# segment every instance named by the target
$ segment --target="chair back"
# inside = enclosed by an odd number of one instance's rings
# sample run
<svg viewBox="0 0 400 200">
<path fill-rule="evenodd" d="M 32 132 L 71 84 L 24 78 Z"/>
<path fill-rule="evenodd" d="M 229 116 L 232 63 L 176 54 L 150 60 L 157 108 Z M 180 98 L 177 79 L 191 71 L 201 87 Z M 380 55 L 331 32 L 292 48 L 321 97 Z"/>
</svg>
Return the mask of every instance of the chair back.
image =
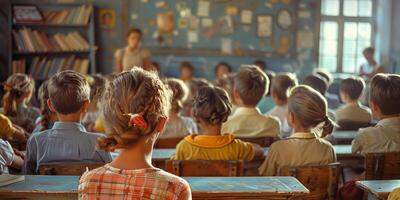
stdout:
<svg viewBox="0 0 400 200">
<path fill-rule="evenodd" d="M 310 192 L 304 199 L 313 200 L 334 199 L 336 194 L 340 179 L 340 175 L 342 171 L 340 163 L 331 163 L 333 164 L 323 165 L 306 166 L 298 167 L 283 167 L 279 169 L 279 176 L 292 176 L 297 178 Z"/>
<path fill-rule="evenodd" d="M 176 148 L 177 144 L 184 138 L 159 138 L 156 142 L 154 146 L 154 148 Z"/>
<path fill-rule="evenodd" d="M 207 176 L 211 177 L 220 176 L 226 176 L 230 177 L 235 176 L 243 176 L 243 165 L 244 165 L 243 161 L 230 160 L 224 161 L 226 160 L 167 160 L 165 163 L 166 171 L 167 171 L 178 176 Z"/>
<path fill-rule="evenodd" d="M 400 179 L 400 152 L 391 152 L 387 153 L 376 153 L 366 154 L 365 157 L 365 179 L 368 180 L 383 180 L 396 179 Z"/>
<path fill-rule="evenodd" d="M 40 165 L 39 170 L 39 175 L 56 175 L 75 176 L 81 176 L 87 169 L 90 170 L 100 167 L 106 164 L 107 163 L 58 163 L 56 164 L 44 164 Z"/>
<path fill-rule="evenodd" d="M 250 142 L 253 143 L 258 144 L 262 147 L 268 147 L 274 142 L 278 140 L 278 138 L 272 137 L 263 137 L 247 138 L 239 137 L 235 139 L 239 139 L 246 142 Z"/>
</svg>

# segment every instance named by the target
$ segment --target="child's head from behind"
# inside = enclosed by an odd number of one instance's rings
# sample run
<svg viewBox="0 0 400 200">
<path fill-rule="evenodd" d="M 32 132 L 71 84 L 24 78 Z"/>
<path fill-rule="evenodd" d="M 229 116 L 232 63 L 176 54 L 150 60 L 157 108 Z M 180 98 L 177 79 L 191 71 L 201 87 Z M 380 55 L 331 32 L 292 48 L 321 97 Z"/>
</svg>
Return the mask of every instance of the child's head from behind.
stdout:
<svg viewBox="0 0 400 200">
<path fill-rule="evenodd" d="M 286 104 L 287 100 L 288 97 L 291 89 L 297 85 L 297 79 L 295 75 L 291 73 L 284 73 L 276 75 L 272 81 L 271 88 L 271 92 L 273 100 L 282 104 Z"/>
<path fill-rule="evenodd" d="M 288 123 L 297 131 L 305 131 L 304 129 L 312 131 L 317 134 L 321 137 L 324 137 L 332 132 L 333 128 L 334 128 L 333 123 L 327 116 L 327 104 L 325 98 L 317 91 L 308 86 L 300 85 L 293 88 L 290 94 L 288 101 Z"/>
<path fill-rule="evenodd" d="M 189 81 L 193 78 L 194 72 L 194 66 L 189 62 L 185 61 L 180 64 L 180 71 L 181 79 L 184 81 Z"/>
<path fill-rule="evenodd" d="M 342 100 L 344 103 L 348 103 L 356 101 L 358 101 L 363 92 L 364 88 L 365 88 L 365 84 L 363 79 L 359 77 L 352 77 L 345 79 L 341 82 L 340 87 L 340 96 Z"/>
<path fill-rule="evenodd" d="M 17 113 L 17 105 L 22 103 L 26 103 L 31 100 L 30 99 L 32 95 L 34 90 L 35 84 L 32 78 L 24 74 L 17 73 L 10 76 L 4 84 L 4 89 L 6 93 L 5 94 L 3 98 L 3 103 L 4 113 L 9 116 L 15 116 Z"/>
<path fill-rule="evenodd" d="M 313 74 L 306 76 L 303 82 L 304 85 L 307 85 L 316 90 L 321 94 L 324 96 L 328 89 L 328 83 L 325 78 L 317 74 Z"/>
<path fill-rule="evenodd" d="M 208 125 L 209 126 L 218 126 L 222 125 L 222 123 L 226 122 L 231 112 L 232 106 L 227 92 L 221 88 L 212 86 L 207 86 L 201 88 L 195 97 L 193 103 L 192 115 L 200 127 Z"/>
<path fill-rule="evenodd" d="M 90 87 L 88 83 L 86 78 L 82 75 L 78 73 L 73 71 L 68 70 L 60 72 L 55 75 L 50 79 L 48 87 L 49 99 L 48 104 L 51 110 L 55 112 L 59 115 L 70 115 L 72 114 L 81 115 L 86 112 L 89 106 L 90 98 Z"/>
<path fill-rule="evenodd" d="M 171 113 L 175 113 L 175 114 L 179 113 L 182 108 L 183 108 L 183 104 L 186 100 L 188 96 L 189 92 L 189 90 L 185 83 L 181 80 L 173 78 L 170 78 L 165 81 L 169 88 L 172 92 L 171 107 Z"/>
<path fill-rule="evenodd" d="M 234 93 L 235 102 L 240 106 L 251 107 L 255 107 L 261 99 L 268 91 L 269 84 L 269 80 L 266 74 L 257 67 L 253 65 L 243 65 L 236 74 L 234 81 L 234 89 L 233 93 Z"/>
<path fill-rule="evenodd" d="M 171 92 L 155 73 L 146 71 L 138 68 L 135 68 L 129 71 L 126 71 L 118 75 L 108 86 L 102 100 L 102 114 L 104 118 L 105 128 L 108 135 L 98 140 L 98 147 L 103 150 L 112 151 L 116 149 L 124 149 L 136 146 L 137 143 L 144 144 L 146 148 L 151 147 L 146 144 L 153 145 L 158 135 L 164 127 L 167 117 L 169 113 L 170 105 Z M 151 143 L 143 142 L 149 139 L 152 141 Z"/>
<path fill-rule="evenodd" d="M 103 76 L 99 74 L 96 74 L 89 77 L 88 76 L 88 80 L 90 87 L 90 93 L 91 109 L 93 109 L 97 110 L 98 106 L 98 104 L 105 90 L 107 79 L 103 77 Z"/>
<path fill-rule="evenodd" d="M 394 74 L 376 74 L 372 79 L 370 85 L 371 89 L 370 90 L 370 106 L 373 114 L 377 119 L 381 119 L 392 116 L 400 116 L 400 75 Z"/>
</svg>

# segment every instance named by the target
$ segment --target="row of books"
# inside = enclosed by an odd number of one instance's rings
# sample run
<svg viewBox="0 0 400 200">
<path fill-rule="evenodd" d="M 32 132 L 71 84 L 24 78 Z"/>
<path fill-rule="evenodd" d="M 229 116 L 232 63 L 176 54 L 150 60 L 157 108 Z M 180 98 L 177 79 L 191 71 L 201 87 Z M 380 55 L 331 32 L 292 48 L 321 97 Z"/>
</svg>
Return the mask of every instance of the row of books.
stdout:
<svg viewBox="0 0 400 200">
<path fill-rule="evenodd" d="M 92 11 L 92 6 L 86 5 L 84 5 L 79 7 L 68 10 L 54 11 L 43 11 L 43 16 L 46 24 L 72 24 L 85 25 L 89 23 L 90 16 Z"/>
<path fill-rule="evenodd" d="M 13 30 L 12 32 L 13 36 L 18 52 L 53 52 L 76 51 L 88 51 L 90 47 L 89 43 L 87 41 L 80 33 L 76 31 L 68 33 L 57 33 L 53 35 L 48 35 L 45 33 L 37 30 L 33 30 L 25 27 L 18 30 Z"/>
<path fill-rule="evenodd" d="M 33 78 L 37 80 L 41 80 L 46 79 L 52 76 L 61 71 L 68 70 L 73 70 L 83 74 L 87 74 L 89 67 L 89 60 L 87 59 L 77 58 L 74 54 L 73 56 L 58 58 L 36 57 L 33 58 L 30 64 L 29 73 Z"/>
<path fill-rule="evenodd" d="M 26 64 L 26 60 L 24 59 L 20 59 L 22 60 L 16 60 L 12 61 L 12 74 L 21 73 L 26 73 L 25 68 Z"/>
</svg>

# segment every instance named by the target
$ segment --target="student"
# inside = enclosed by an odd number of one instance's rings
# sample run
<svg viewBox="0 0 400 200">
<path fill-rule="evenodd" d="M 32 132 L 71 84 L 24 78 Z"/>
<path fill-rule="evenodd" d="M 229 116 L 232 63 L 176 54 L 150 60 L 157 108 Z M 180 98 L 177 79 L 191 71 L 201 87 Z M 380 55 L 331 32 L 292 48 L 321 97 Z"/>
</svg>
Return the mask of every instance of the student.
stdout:
<svg viewBox="0 0 400 200">
<path fill-rule="evenodd" d="M 372 118 L 371 111 L 369 108 L 362 105 L 359 100 L 362 94 L 365 87 L 365 84 L 363 79 L 359 77 L 352 77 L 346 79 L 341 82 L 340 89 L 340 96 L 345 105 L 336 110 L 335 117 L 336 122 L 340 125 L 343 123 L 347 124 L 348 123 L 352 123 L 362 125 L 362 124 L 367 125 L 371 122 Z"/>
<path fill-rule="evenodd" d="M 207 80 L 203 78 L 195 78 L 188 84 L 187 84 L 189 88 L 189 94 L 187 99 L 185 103 L 184 102 L 184 107 L 182 111 L 182 115 L 190 117 L 191 115 L 192 103 L 194 96 L 196 96 L 199 89 L 206 86 L 211 86 L 212 84 Z"/>
<path fill-rule="evenodd" d="M 272 82 L 271 91 L 271 95 L 276 105 L 276 106 L 267 113 L 272 116 L 279 118 L 281 126 L 280 127 L 280 138 L 285 138 L 290 136 L 292 130 L 287 121 L 288 108 L 287 101 L 289 94 L 290 90 L 297 85 L 297 79 L 295 75 L 290 73 L 282 73 L 275 76 Z"/>
<path fill-rule="evenodd" d="M 80 122 L 83 117 L 88 110 L 90 102 L 90 87 L 85 77 L 76 72 L 67 70 L 58 73 L 51 78 L 48 87 L 49 96 L 48 105 L 51 111 L 56 113 L 59 121 L 55 122 L 52 128 L 42 132 L 34 133 L 29 139 L 27 143 L 26 159 L 24 165 L 24 172 L 27 174 L 36 174 L 41 164 L 45 163 L 60 162 L 111 162 L 111 154 L 101 151 L 95 149 L 96 140 L 101 135 L 94 133 L 88 133 L 84 127 Z"/>
<path fill-rule="evenodd" d="M 234 101 L 233 94 L 234 80 L 235 74 L 233 73 L 231 73 L 229 74 L 223 78 L 216 81 L 216 82 L 214 85 L 223 89 L 227 92 L 232 104 L 231 114 L 234 113 L 237 107 L 235 102 Z"/>
<path fill-rule="evenodd" d="M 4 89 L 6 92 L 3 98 L 3 104 L 2 113 L 6 115 L 13 123 L 24 128 L 27 132 L 31 132 L 35 126 L 35 121 L 40 115 L 40 111 L 36 108 L 27 105 L 28 104 L 33 94 L 35 86 L 34 80 L 30 77 L 24 74 L 17 73 L 10 76 L 4 84 Z"/>
<path fill-rule="evenodd" d="M 324 77 L 319 75 L 315 73 L 307 76 L 306 76 L 303 82 L 304 85 L 307 85 L 319 92 L 324 98 L 327 91 L 329 85 L 326 79 L 322 78 Z M 335 118 L 334 111 L 330 109 L 329 109 L 328 109 L 328 115 L 330 119 L 334 120 Z M 328 108 L 329 108 L 329 106 L 328 104 Z"/>
<path fill-rule="evenodd" d="M 12 123 L 11 120 L 4 115 L 0 113 L 0 138 L 6 140 L 12 141 L 16 143 L 25 143 L 27 134 L 25 132 L 22 128 Z"/>
<path fill-rule="evenodd" d="M 186 83 L 188 85 L 189 85 L 194 77 L 194 66 L 189 62 L 185 61 L 180 64 L 180 79 Z"/>
<path fill-rule="evenodd" d="M 234 83 L 233 96 L 238 107 L 233 115 L 222 125 L 222 133 L 231 133 L 237 137 L 248 137 L 246 138 L 255 137 L 277 137 L 280 130 L 279 119 L 271 116 L 263 116 L 257 107 L 256 107 L 261 99 L 268 91 L 269 80 L 265 73 L 255 66 L 244 65 L 240 68 L 234 79 Z"/>
<path fill-rule="evenodd" d="M 142 31 L 141 30 L 136 28 L 131 28 L 127 33 L 125 37 L 127 45 L 126 47 L 121 48 L 116 51 L 114 56 L 116 64 L 116 71 L 119 72 L 129 70 L 135 66 L 144 66 L 145 70 L 146 69 L 150 66 L 150 52 L 146 49 L 141 48 Z"/>
<path fill-rule="evenodd" d="M 265 71 L 266 69 L 266 62 L 262 60 L 255 60 L 253 64 L 258 67 L 261 71 Z"/>
<path fill-rule="evenodd" d="M 261 113 L 265 113 L 269 111 L 270 110 L 275 107 L 275 103 L 272 98 L 271 95 L 271 85 L 273 84 L 269 84 L 268 91 L 266 95 L 261 99 L 257 106 L 257 108 L 259 108 Z M 268 78 L 271 83 L 276 75 L 276 73 L 272 71 L 267 70 L 266 73 Z"/>
<path fill-rule="evenodd" d="M 225 77 L 230 73 L 231 73 L 232 69 L 232 68 L 228 63 L 224 62 L 221 62 L 216 65 L 214 70 L 215 76 L 216 81 L 217 81 Z"/>
<path fill-rule="evenodd" d="M 255 144 L 247 143 L 235 138 L 232 134 L 221 131 L 221 126 L 227 119 L 231 112 L 231 108 L 232 106 L 227 92 L 220 88 L 216 87 L 202 87 L 194 100 L 192 113 L 194 118 L 199 126 L 204 132 L 200 135 L 190 135 L 184 138 L 177 146 L 176 156 L 175 154 L 172 159 L 179 160 L 243 160 L 248 161 L 252 160 L 255 156 L 259 156 L 263 155 L 263 151 L 261 147 Z"/>
<path fill-rule="evenodd" d="M 136 68 L 132 70 L 121 73 L 117 77 L 108 87 L 105 94 L 102 105 L 102 110 L 108 135 L 98 140 L 98 148 L 110 151 L 119 150 L 119 155 L 110 163 L 104 166 L 85 173 L 81 177 L 79 185 L 79 199 L 169 199 L 184 200 L 191 199 L 190 187 L 186 181 L 178 177 L 152 166 L 151 156 L 154 144 L 160 134 L 163 130 L 169 112 L 170 102 L 170 92 L 156 74 Z"/>
<path fill-rule="evenodd" d="M 53 125 L 58 119 L 56 113 L 52 112 L 49 108 L 47 104 L 48 98 L 49 100 L 48 85 L 49 81 L 47 80 L 42 83 L 43 84 L 39 87 L 38 94 L 38 99 L 40 104 L 40 108 L 41 116 L 37 118 L 36 123 L 36 125 L 33 131 L 34 132 L 38 132 L 43 131 L 49 129 L 51 129 Z"/>
<path fill-rule="evenodd" d="M 19 170 L 22 168 L 23 164 L 23 157 L 21 157 L 21 154 L 17 155 L 14 151 L 10 144 L 6 141 L 2 139 L 0 139 L 0 175 L 9 173 L 8 167 L 10 167 L 14 169 Z"/>
<path fill-rule="evenodd" d="M 388 198 L 388 200 L 400 200 L 400 188 L 397 188 L 393 190 L 390 194 Z"/>
<path fill-rule="evenodd" d="M 400 108 L 399 104 L 400 100 L 400 75 L 392 74 L 377 74 L 372 78 L 370 86 L 371 87 L 370 94 L 370 106 L 374 118 L 379 120 L 378 124 L 374 127 L 360 129 L 352 144 L 352 152 L 355 153 L 359 152 L 363 154 L 400 151 Z"/>
<path fill-rule="evenodd" d="M 99 102 L 104 92 L 106 84 L 106 80 L 102 75 L 98 74 L 97 74 L 89 77 L 88 76 L 88 80 L 90 87 L 90 104 L 89 109 L 82 121 L 83 125 L 90 131 L 94 131 L 95 129 L 94 128 L 96 120 L 100 117 L 99 106 Z"/>
<path fill-rule="evenodd" d="M 288 123 L 293 129 L 293 134 L 288 138 L 273 143 L 269 149 L 267 157 L 259 169 L 260 175 L 267 176 L 272 176 L 279 175 L 279 169 L 282 167 L 294 167 L 310 165 L 328 164 L 336 161 L 336 155 L 331 144 L 323 139 L 322 139 L 333 131 L 333 124 L 327 115 L 327 106 L 325 98 L 319 93 L 310 87 L 308 86 L 301 85 L 296 87 L 292 90 L 288 100 Z"/>
<path fill-rule="evenodd" d="M 377 62 L 374 57 L 375 49 L 372 47 L 368 47 L 363 50 L 363 55 L 366 61 L 366 63 L 364 63 L 360 66 L 360 70 L 359 75 L 367 80 L 370 80 L 375 74 L 380 73 L 384 73 L 384 68 L 380 65 Z"/>
<path fill-rule="evenodd" d="M 189 92 L 187 86 L 182 82 L 184 81 L 177 79 L 171 78 L 166 80 L 166 83 L 169 87 L 173 94 L 171 101 L 171 109 L 169 115 L 169 119 L 163 132 L 160 136 L 160 138 L 181 138 L 189 134 L 198 133 L 197 126 L 193 119 L 186 117 L 180 115 L 180 112 L 183 107 L 183 102 L 185 102 Z"/>
<path fill-rule="evenodd" d="M 327 100 L 328 106 L 331 109 L 337 109 L 341 104 L 338 95 L 330 93 L 328 90 L 331 85 L 332 85 L 333 81 L 332 75 L 326 70 L 325 69 L 317 68 L 319 69 L 315 70 L 315 74 L 319 75 L 323 78 L 324 78 L 328 85 L 327 90 L 324 96 L 325 96 Z"/>
</svg>

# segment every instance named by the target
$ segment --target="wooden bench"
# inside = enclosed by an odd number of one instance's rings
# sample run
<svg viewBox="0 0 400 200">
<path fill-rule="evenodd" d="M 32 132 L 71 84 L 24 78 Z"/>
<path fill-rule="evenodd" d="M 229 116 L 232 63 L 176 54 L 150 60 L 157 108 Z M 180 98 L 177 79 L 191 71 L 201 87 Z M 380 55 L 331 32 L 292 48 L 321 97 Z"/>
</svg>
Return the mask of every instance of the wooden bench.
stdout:
<svg viewBox="0 0 400 200">
<path fill-rule="evenodd" d="M 178 176 L 194 176 L 192 177 L 203 176 L 211 177 L 218 176 L 223 176 L 227 177 L 234 176 L 243 176 L 243 161 L 236 161 L 227 160 L 229 161 L 221 160 L 169 160 L 165 161 L 166 171 L 167 171 Z"/>
<path fill-rule="evenodd" d="M 341 168 L 340 163 L 331 163 L 333 164 L 325 165 L 306 166 L 298 167 L 284 167 L 279 169 L 279 176 L 291 176 L 295 177 L 304 185 L 309 189 L 310 193 L 303 199 L 329 199 L 331 200 L 335 198 L 336 193 L 339 183 L 340 176 L 342 172 Z"/>
<path fill-rule="evenodd" d="M 39 175 L 62 175 L 75 176 L 79 176 L 83 174 L 87 169 L 90 170 L 103 166 L 106 163 L 57 163 L 51 164 L 44 164 L 40 165 L 39 170 Z"/>
<path fill-rule="evenodd" d="M 184 138 L 161 138 L 157 140 L 154 146 L 155 149 L 164 148 L 176 148 L 177 144 Z"/>
<path fill-rule="evenodd" d="M 268 147 L 274 142 L 278 140 L 279 140 L 279 138 L 273 137 L 262 137 L 250 138 L 246 138 L 240 137 L 235 139 L 239 139 L 243 141 L 248 142 L 254 143 L 260 145 L 262 147 Z"/>
<path fill-rule="evenodd" d="M 295 199 L 307 195 L 309 191 L 295 177 L 183 177 L 189 184 L 191 188 L 192 194 L 194 200 L 207 199 L 207 200 L 218 199 L 236 200 L 240 199 L 244 200 L 253 199 Z M 78 188 L 79 176 L 25 176 L 25 181 L 19 182 L 6 186 L 0 187 L 0 197 L 3 199 L 45 199 L 43 200 L 54 199 L 60 200 L 67 199 L 78 199 Z"/>
<path fill-rule="evenodd" d="M 365 157 L 365 180 L 381 180 L 400 179 L 400 152 L 392 152 L 388 153 L 376 153 L 366 154 Z"/>
<path fill-rule="evenodd" d="M 386 200 L 391 192 L 395 189 L 400 187 L 400 180 L 373 180 L 369 181 L 357 181 L 356 184 L 357 186 L 367 192 L 368 192 L 373 195 L 377 198 L 382 200 Z"/>
</svg>

